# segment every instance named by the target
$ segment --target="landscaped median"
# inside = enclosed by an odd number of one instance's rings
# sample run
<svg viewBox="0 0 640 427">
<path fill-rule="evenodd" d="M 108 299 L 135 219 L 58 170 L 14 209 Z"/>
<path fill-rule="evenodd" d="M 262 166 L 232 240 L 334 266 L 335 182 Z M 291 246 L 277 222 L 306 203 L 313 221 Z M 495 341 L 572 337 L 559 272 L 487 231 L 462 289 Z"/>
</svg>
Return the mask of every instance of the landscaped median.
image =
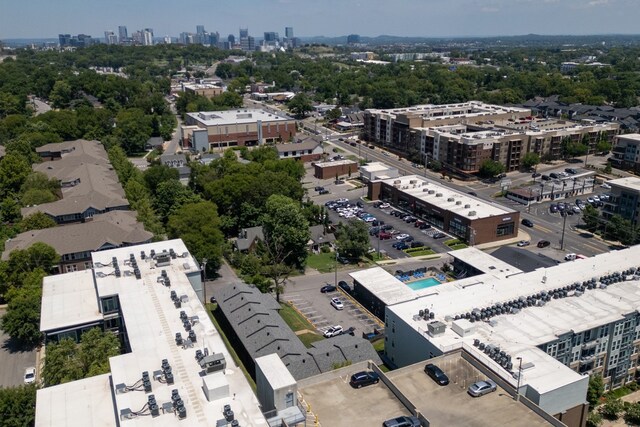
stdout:
<svg viewBox="0 0 640 427">
<path fill-rule="evenodd" d="M 412 257 L 415 257 L 427 255 L 433 255 L 437 253 L 429 247 L 425 246 L 421 247 L 411 248 L 404 250 L 406 254 Z"/>
<path fill-rule="evenodd" d="M 458 239 L 452 239 L 444 242 L 445 245 L 449 247 L 453 250 L 463 249 L 468 247 L 468 245 Z"/>
</svg>

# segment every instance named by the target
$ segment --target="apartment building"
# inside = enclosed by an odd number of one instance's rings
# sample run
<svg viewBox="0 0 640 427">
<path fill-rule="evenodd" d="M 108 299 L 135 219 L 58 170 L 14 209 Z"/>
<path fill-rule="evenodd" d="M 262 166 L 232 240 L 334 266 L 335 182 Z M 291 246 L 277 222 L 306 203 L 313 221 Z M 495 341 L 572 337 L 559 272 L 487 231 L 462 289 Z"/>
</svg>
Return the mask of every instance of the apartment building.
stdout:
<svg viewBox="0 0 640 427">
<path fill-rule="evenodd" d="M 470 265 L 481 263 L 477 270 L 492 272 L 441 284 L 396 297 L 385 309 L 385 354 L 395 366 L 401 367 L 462 349 L 472 354 L 494 373 L 513 386 L 525 397 L 569 426 L 578 426 L 583 423 L 586 412 L 586 395 L 589 375 L 602 375 L 607 391 L 637 379 L 640 359 L 640 317 L 637 308 L 640 303 L 640 245 L 626 249 L 602 254 L 524 273 L 519 271 L 496 273 L 501 267 L 473 254 L 471 247 L 468 254 L 449 253 Z"/>
<path fill-rule="evenodd" d="M 116 210 L 129 210 L 129 204 L 115 172 L 109 162 L 107 154 L 102 144 L 97 141 L 76 140 L 59 143 L 49 144 L 35 149 L 44 161 L 33 166 L 34 171 L 42 172 L 50 178 L 60 180 L 62 199 L 49 203 L 22 208 L 21 213 L 23 217 L 39 212 L 47 214 L 59 224 L 82 222 L 96 215 Z"/>
<path fill-rule="evenodd" d="M 636 133 L 617 136 L 612 151 L 612 157 L 610 160 L 613 166 L 624 169 L 631 169 L 637 172 L 640 171 L 640 134 Z"/>
<path fill-rule="evenodd" d="M 625 219 L 630 220 L 635 227 L 640 223 L 640 178 L 636 177 L 626 177 L 608 181 L 606 182 L 612 187 L 609 191 L 610 197 L 605 203 L 602 214 L 605 219 L 609 219 L 614 215 L 620 215 Z"/>
<path fill-rule="evenodd" d="M 585 124 L 553 119 L 538 119 L 531 117 L 531 111 L 524 108 L 494 106 L 473 101 L 466 103 L 435 106 L 425 105 L 393 110 L 366 110 L 365 115 L 364 139 L 404 155 L 421 158 L 423 162 L 438 161 L 449 171 L 465 174 L 476 174 L 485 160 L 493 160 L 502 163 L 508 172 L 521 169 L 523 156 L 532 151 L 544 158 L 560 158 L 562 154 L 562 144 L 566 139 L 588 144 L 590 153 L 594 153 L 599 139 L 611 140 L 619 131 L 619 125 L 613 123 Z"/>
<path fill-rule="evenodd" d="M 222 87 L 212 84 L 208 84 L 204 83 L 200 84 L 194 83 L 182 83 L 182 91 L 187 93 L 191 93 L 199 95 L 204 96 L 210 99 L 220 95 L 225 91 Z"/>
<path fill-rule="evenodd" d="M 296 122 L 294 118 L 278 113 L 273 113 L 258 109 L 243 109 L 237 110 L 187 113 L 185 125 L 181 126 L 182 145 L 198 152 L 208 151 L 213 148 L 220 148 L 236 146 L 253 146 L 268 143 L 286 142 L 294 138 L 297 131 Z"/>
</svg>

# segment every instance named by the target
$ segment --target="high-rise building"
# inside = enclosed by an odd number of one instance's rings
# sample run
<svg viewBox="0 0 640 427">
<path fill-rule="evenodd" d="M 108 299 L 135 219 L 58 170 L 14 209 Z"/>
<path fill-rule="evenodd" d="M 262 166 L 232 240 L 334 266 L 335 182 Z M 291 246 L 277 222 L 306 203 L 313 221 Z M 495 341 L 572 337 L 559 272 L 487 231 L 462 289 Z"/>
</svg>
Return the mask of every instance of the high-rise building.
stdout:
<svg viewBox="0 0 640 427">
<path fill-rule="evenodd" d="M 239 31 L 239 37 L 240 39 L 249 37 L 248 28 L 240 28 Z"/>
<path fill-rule="evenodd" d="M 122 44 L 126 42 L 128 38 L 127 27 L 125 26 L 120 26 L 118 27 L 119 35 L 119 42 Z"/>
<path fill-rule="evenodd" d="M 204 25 L 197 25 L 196 28 L 196 33 L 200 35 L 204 35 L 205 31 L 205 29 Z"/>
<path fill-rule="evenodd" d="M 288 39 L 292 39 L 294 38 L 294 34 L 293 27 L 285 27 L 285 37 Z"/>
<path fill-rule="evenodd" d="M 229 43 L 231 49 L 235 44 L 235 36 L 233 34 L 229 34 L 227 38 L 227 42 Z"/>
<path fill-rule="evenodd" d="M 70 46 L 71 42 L 71 35 L 69 34 L 59 34 L 59 43 L 60 47 Z"/>
<path fill-rule="evenodd" d="M 79 34 L 76 36 L 72 36 L 69 34 L 59 34 L 59 41 L 60 47 L 85 47 L 91 45 L 93 42 L 91 35 Z"/>
<path fill-rule="evenodd" d="M 220 36 L 218 32 L 214 32 L 216 33 L 209 33 L 208 36 L 208 44 L 213 47 L 218 47 L 220 40 Z"/>
<path fill-rule="evenodd" d="M 153 44 L 153 29 L 149 28 L 147 28 L 142 31 L 143 35 L 143 45 L 148 46 L 154 45 Z"/>
<path fill-rule="evenodd" d="M 264 32 L 264 41 L 265 45 L 276 45 L 279 41 L 279 34 L 276 32 Z"/>
</svg>

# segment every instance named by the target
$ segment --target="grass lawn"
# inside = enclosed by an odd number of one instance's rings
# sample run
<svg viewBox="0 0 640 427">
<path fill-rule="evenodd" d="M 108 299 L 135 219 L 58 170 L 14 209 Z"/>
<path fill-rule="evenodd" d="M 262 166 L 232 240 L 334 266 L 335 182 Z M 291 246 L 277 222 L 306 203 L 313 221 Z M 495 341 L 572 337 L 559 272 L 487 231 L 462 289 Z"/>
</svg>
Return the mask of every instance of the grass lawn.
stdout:
<svg viewBox="0 0 640 427">
<path fill-rule="evenodd" d="M 406 253 L 412 257 L 416 257 L 426 255 L 431 255 L 436 254 L 436 252 L 429 248 L 423 248 L 425 249 L 415 251 L 407 252 Z"/>
<path fill-rule="evenodd" d="M 450 246 L 450 247 L 452 250 L 456 250 L 463 249 L 468 247 L 467 245 L 463 243 L 458 243 L 460 244 L 455 244 Z"/>
<path fill-rule="evenodd" d="M 322 336 L 315 333 L 306 333 L 304 334 L 298 335 L 298 337 L 307 348 L 310 348 L 312 343 L 318 341 L 320 341 L 326 339 Z"/>
<path fill-rule="evenodd" d="M 382 338 L 372 343 L 374 348 L 377 351 L 375 352 L 380 352 L 384 351 L 385 343 L 384 338 Z"/>
<path fill-rule="evenodd" d="M 327 273 L 335 270 L 335 253 L 331 252 L 327 253 L 322 253 L 310 255 L 307 259 L 307 266 L 311 268 L 315 269 L 322 273 Z"/>
<path fill-rule="evenodd" d="M 299 313 L 288 304 L 284 303 L 280 305 L 282 308 L 279 312 L 284 321 L 286 322 L 293 331 L 308 330 L 314 330 L 315 328 Z"/>
</svg>

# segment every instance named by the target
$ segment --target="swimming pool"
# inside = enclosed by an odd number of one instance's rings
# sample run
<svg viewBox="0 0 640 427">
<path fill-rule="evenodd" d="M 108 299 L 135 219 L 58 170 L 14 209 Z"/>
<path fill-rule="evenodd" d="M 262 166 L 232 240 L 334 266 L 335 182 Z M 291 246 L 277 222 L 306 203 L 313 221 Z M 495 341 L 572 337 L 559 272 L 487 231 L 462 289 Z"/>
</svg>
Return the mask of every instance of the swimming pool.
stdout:
<svg viewBox="0 0 640 427">
<path fill-rule="evenodd" d="M 436 279 L 432 277 L 428 277 L 430 278 L 423 279 L 409 283 L 405 284 L 411 289 L 415 291 L 439 285 L 441 282 Z"/>
</svg>

